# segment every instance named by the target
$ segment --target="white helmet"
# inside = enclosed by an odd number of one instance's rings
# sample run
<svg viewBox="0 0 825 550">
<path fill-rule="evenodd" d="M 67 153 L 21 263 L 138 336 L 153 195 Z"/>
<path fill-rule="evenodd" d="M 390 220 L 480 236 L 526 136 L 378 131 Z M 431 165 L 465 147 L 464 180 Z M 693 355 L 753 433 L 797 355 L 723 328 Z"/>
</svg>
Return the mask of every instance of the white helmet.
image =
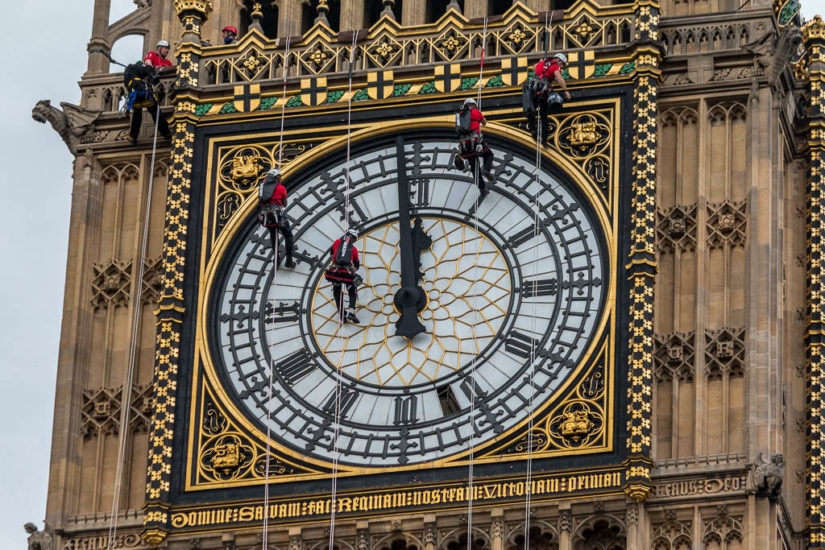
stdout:
<svg viewBox="0 0 825 550">
<path fill-rule="evenodd" d="M 554 58 L 558 59 L 561 61 L 566 65 L 568 63 L 568 59 L 564 53 L 559 52 L 559 53 L 554 54 Z"/>
<path fill-rule="evenodd" d="M 473 98 L 468 98 L 464 100 L 462 107 L 466 107 L 469 105 L 477 105 L 476 100 Z"/>
<path fill-rule="evenodd" d="M 157 43 L 157 47 L 164 47 L 168 48 L 170 47 L 170 43 L 168 41 L 164 40 L 159 40 Z"/>
<path fill-rule="evenodd" d="M 346 237 L 348 235 L 355 239 L 359 238 L 358 237 L 358 230 L 355 228 L 348 228 L 345 234 Z"/>
<path fill-rule="evenodd" d="M 281 173 L 279 169 L 277 168 L 273 168 L 269 170 L 267 174 L 270 176 L 275 177 L 280 177 Z"/>
</svg>

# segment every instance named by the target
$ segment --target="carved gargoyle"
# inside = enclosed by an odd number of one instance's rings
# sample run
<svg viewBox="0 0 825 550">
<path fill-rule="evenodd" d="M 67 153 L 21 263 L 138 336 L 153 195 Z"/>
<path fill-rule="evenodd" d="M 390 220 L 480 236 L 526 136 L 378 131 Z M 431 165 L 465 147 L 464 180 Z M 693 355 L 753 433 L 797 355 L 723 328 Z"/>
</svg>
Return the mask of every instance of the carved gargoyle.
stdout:
<svg viewBox="0 0 825 550">
<path fill-rule="evenodd" d="M 34 523 L 29 522 L 24 525 L 24 528 L 29 535 L 28 538 L 28 550 L 52 550 L 52 546 L 53 538 L 51 534 L 52 530 L 48 524 L 46 524 L 43 531 L 38 530 Z"/>
<path fill-rule="evenodd" d="M 754 464 L 753 475 L 753 480 L 757 495 L 762 496 L 766 496 L 771 500 L 776 500 L 780 495 L 784 477 L 784 458 L 782 454 L 774 454 L 770 457 L 770 461 L 764 460 L 763 453 L 759 453 L 758 461 Z"/>
<path fill-rule="evenodd" d="M 62 111 L 51 105 L 50 100 L 40 100 L 32 110 L 32 118 L 36 121 L 43 123 L 49 122 L 66 144 L 72 154 L 76 154 L 78 146 L 81 142 L 81 138 L 92 131 L 94 123 L 101 113 L 88 110 L 66 102 L 61 102 Z"/>
<path fill-rule="evenodd" d="M 767 32 L 754 41 L 743 45 L 744 49 L 756 55 L 756 60 L 764 69 L 768 82 L 773 84 L 782 72 L 795 58 L 797 46 L 801 43 L 802 37 L 800 29 L 793 24 L 782 30 L 778 36 L 773 30 Z"/>
</svg>

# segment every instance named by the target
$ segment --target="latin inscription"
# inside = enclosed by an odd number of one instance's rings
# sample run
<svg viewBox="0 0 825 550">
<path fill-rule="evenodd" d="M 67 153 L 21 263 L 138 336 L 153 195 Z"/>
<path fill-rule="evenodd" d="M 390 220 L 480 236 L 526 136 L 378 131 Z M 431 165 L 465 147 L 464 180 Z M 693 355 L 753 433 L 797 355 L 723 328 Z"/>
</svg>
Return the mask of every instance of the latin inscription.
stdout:
<svg viewBox="0 0 825 550">
<path fill-rule="evenodd" d="M 329 515 L 334 510 L 339 514 L 371 512 L 442 505 L 466 505 L 472 495 L 473 502 L 494 501 L 524 498 L 528 491 L 535 498 L 559 496 L 568 496 L 573 493 L 596 491 L 621 491 L 624 478 L 622 470 L 579 475 L 535 477 L 529 486 L 523 481 L 513 481 L 497 483 L 475 484 L 471 488 L 465 485 L 457 485 L 446 487 L 337 497 L 334 501 L 330 498 L 304 499 L 274 502 L 267 507 L 269 520 L 308 518 Z M 264 516 L 264 505 L 249 505 L 215 508 L 173 513 L 171 523 L 174 528 L 196 528 L 214 525 L 232 524 L 262 521 Z"/>
</svg>

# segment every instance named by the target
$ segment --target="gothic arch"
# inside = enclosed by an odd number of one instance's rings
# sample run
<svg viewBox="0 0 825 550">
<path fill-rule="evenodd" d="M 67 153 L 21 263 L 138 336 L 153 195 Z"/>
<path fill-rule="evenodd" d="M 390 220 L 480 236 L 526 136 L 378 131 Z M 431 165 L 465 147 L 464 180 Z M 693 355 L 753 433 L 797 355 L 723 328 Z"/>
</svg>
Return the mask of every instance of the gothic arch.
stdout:
<svg viewBox="0 0 825 550">
<path fill-rule="evenodd" d="M 573 550 L 626 550 L 626 531 L 622 520 L 612 515 L 603 514 L 589 518 L 578 526 L 573 537 Z"/>
<path fill-rule="evenodd" d="M 468 538 L 467 529 L 464 527 L 451 530 L 445 533 L 442 540 L 438 546 L 440 550 L 488 550 L 491 548 L 489 534 L 478 528 L 473 528 L 472 531 L 473 538 L 471 544 L 467 543 Z"/>
<path fill-rule="evenodd" d="M 554 526 L 544 521 L 532 521 L 528 530 L 528 544 L 527 548 L 530 550 L 558 550 L 558 534 Z M 525 548 L 524 522 L 512 529 L 507 538 L 506 550 L 520 550 Z"/>
</svg>

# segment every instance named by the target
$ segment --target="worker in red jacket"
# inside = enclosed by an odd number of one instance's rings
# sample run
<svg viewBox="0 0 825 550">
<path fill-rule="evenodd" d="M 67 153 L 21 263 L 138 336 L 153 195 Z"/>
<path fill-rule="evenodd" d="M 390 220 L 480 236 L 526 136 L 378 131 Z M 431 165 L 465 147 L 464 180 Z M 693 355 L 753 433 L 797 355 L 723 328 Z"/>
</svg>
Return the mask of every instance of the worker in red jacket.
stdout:
<svg viewBox="0 0 825 550">
<path fill-rule="evenodd" d="M 296 266 L 293 256 L 294 250 L 294 239 L 285 209 L 287 205 L 287 190 L 282 181 L 280 169 L 274 168 L 269 170 L 266 176 L 259 186 L 259 222 L 269 231 L 273 252 L 278 260 L 278 234 L 280 233 L 284 236 L 286 261 L 285 266 L 290 269 Z"/>
<path fill-rule="evenodd" d="M 341 322 L 350 322 L 356 324 L 360 322 L 355 313 L 357 297 L 357 286 L 361 278 L 356 272 L 360 267 L 360 261 L 358 251 L 355 245 L 359 232 L 354 228 L 349 228 L 341 238 L 335 240 L 329 250 L 332 257 L 332 263 L 325 273 L 325 278 L 333 284 L 333 294 Z M 349 307 L 344 310 L 342 302 L 342 285 L 347 285 Z"/>
<path fill-rule="evenodd" d="M 533 104 L 538 107 L 538 114 L 541 120 L 541 131 L 542 141 L 548 140 L 549 119 L 548 121 L 550 111 L 561 107 L 560 97 L 557 98 L 553 91 L 554 85 L 559 85 L 564 95 L 564 99 L 569 100 L 571 97 L 562 74 L 567 62 L 567 56 L 562 53 L 557 53 L 549 58 L 543 58 L 536 64 L 533 78 L 529 85 L 533 95 Z M 536 138 L 536 111 L 531 109 L 527 112 L 528 126 L 532 135 Z"/>
</svg>

